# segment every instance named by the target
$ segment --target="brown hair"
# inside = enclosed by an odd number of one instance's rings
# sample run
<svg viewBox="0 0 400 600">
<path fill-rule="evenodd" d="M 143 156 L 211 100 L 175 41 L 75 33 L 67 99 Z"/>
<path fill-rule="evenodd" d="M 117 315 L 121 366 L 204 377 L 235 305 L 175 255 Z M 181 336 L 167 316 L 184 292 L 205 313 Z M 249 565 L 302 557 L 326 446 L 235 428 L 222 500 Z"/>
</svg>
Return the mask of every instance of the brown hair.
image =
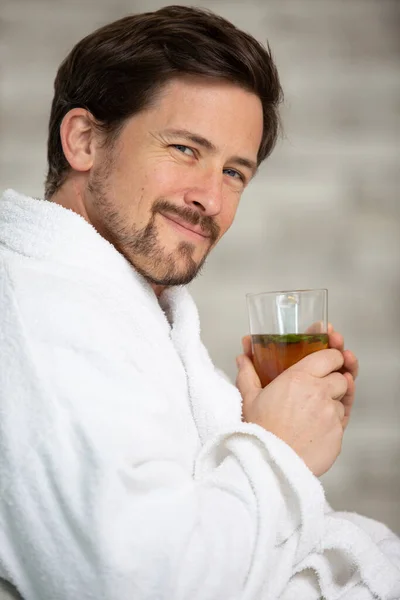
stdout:
<svg viewBox="0 0 400 600">
<path fill-rule="evenodd" d="M 50 198 L 65 181 L 70 167 L 63 153 L 60 136 L 60 125 L 67 112 L 76 107 L 86 108 L 93 116 L 109 142 L 115 140 L 127 119 L 150 105 L 164 84 L 176 76 L 188 74 L 230 81 L 256 94 L 261 100 L 263 108 L 264 130 L 258 156 L 259 163 L 271 153 L 277 139 L 279 128 L 278 105 L 282 98 L 282 92 L 277 71 L 269 47 L 264 47 L 252 37 L 218 15 L 202 9 L 180 6 L 169 6 L 154 12 L 128 16 L 101 28 L 81 40 L 60 65 L 54 84 L 55 91 L 50 114 L 48 145 L 48 172 L 45 185 L 45 197 Z"/>
</svg>

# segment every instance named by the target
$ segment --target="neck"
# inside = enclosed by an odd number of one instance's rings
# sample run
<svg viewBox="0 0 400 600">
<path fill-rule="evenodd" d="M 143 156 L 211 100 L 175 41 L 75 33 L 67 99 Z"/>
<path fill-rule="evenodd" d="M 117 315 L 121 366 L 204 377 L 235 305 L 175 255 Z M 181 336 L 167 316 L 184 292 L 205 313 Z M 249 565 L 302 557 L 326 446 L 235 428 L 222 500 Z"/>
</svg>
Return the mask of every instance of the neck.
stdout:
<svg viewBox="0 0 400 600">
<path fill-rule="evenodd" d="M 79 185 L 77 181 L 72 179 L 65 182 L 61 187 L 50 199 L 50 201 L 73 211 L 83 217 L 86 221 L 92 225 L 94 225 L 91 221 L 88 215 L 82 193 Z"/>
<path fill-rule="evenodd" d="M 158 299 L 162 293 L 166 288 L 167 290 L 167 286 L 165 286 L 154 284 L 150 284 L 155 293 Z"/>
</svg>

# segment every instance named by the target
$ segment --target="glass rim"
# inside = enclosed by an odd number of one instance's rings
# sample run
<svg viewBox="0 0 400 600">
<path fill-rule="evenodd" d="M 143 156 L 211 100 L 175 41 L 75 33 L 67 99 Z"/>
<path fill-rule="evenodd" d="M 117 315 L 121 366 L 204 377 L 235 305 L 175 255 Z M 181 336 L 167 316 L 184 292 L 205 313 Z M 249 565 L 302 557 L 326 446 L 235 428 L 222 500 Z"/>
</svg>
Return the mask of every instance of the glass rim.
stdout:
<svg viewBox="0 0 400 600">
<path fill-rule="evenodd" d="M 299 289 L 281 290 L 265 292 L 250 293 L 246 293 L 246 298 L 253 298 L 257 296 L 264 296 L 282 294 L 299 293 L 322 292 L 328 293 L 328 288 L 310 288 L 308 289 Z"/>
</svg>

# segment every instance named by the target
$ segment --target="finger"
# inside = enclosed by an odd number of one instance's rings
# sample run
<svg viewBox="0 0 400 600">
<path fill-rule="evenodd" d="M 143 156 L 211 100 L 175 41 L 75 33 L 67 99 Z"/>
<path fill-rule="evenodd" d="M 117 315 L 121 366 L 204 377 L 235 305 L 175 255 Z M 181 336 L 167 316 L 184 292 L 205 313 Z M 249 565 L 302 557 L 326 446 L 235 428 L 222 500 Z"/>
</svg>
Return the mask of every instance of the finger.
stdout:
<svg viewBox="0 0 400 600">
<path fill-rule="evenodd" d="M 344 348 L 344 340 L 343 336 L 339 333 L 332 330 L 332 331 L 329 335 L 329 347 L 332 348 L 336 349 L 342 352 L 343 352 Z"/>
<path fill-rule="evenodd" d="M 315 377 L 325 377 L 331 373 L 340 369 L 343 365 L 344 361 L 343 354 L 339 351 L 335 349 L 325 349 L 309 354 L 287 370 L 298 370 L 305 371 Z"/>
<path fill-rule="evenodd" d="M 326 332 L 324 322 L 322 321 L 318 321 L 313 323 L 313 324 L 306 328 L 305 333 L 308 334 L 319 334 L 324 333 Z"/>
<path fill-rule="evenodd" d="M 242 338 L 242 341 L 243 353 L 251 359 L 252 359 L 253 356 L 251 335 L 247 335 Z"/>
<path fill-rule="evenodd" d="M 347 392 L 341 400 L 342 405 L 343 404 L 345 412 L 344 423 L 344 428 L 346 428 L 348 424 L 351 414 L 352 407 L 354 403 L 355 393 L 355 384 L 353 376 L 347 372 L 343 375 L 346 377 L 348 384 Z"/>
<path fill-rule="evenodd" d="M 359 362 L 356 356 L 349 350 L 345 350 L 343 354 L 344 354 L 344 364 L 343 366 L 344 370 L 349 372 L 355 380 L 357 378 L 359 370 Z"/>
<path fill-rule="evenodd" d="M 329 394 L 332 399 L 337 400 L 342 400 L 346 395 L 348 391 L 348 381 L 346 377 L 340 373 L 334 372 L 324 378 L 324 381 L 328 387 Z"/>
<path fill-rule="evenodd" d="M 252 403 L 254 399 L 260 392 L 262 388 L 260 380 L 256 372 L 253 364 L 247 355 L 239 355 L 236 360 L 238 368 L 238 373 L 236 379 L 236 385 L 242 396 L 244 407 L 250 403 Z"/>
<path fill-rule="evenodd" d="M 343 426 L 343 424 L 345 417 L 345 410 L 343 405 L 341 401 L 335 400 L 334 402 L 336 411 L 338 415 L 339 419 Z"/>
</svg>

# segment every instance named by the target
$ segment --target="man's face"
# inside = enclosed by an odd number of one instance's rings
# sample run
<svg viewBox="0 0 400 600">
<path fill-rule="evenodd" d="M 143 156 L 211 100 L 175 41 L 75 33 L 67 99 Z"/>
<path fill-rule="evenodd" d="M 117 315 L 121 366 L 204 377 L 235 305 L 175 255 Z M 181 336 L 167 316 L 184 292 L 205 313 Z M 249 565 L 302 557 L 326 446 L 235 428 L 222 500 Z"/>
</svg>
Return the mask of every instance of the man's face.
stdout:
<svg viewBox="0 0 400 600">
<path fill-rule="evenodd" d="M 163 90 L 156 104 L 128 120 L 112 148 L 98 146 L 85 192 L 85 204 L 90 220 L 100 233 L 114 245 L 153 286 L 167 286 L 185 284 L 195 277 L 209 252 L 232 224 L 242 192 L 254 174 L 263 128 L 262 106 L 259 97 L 230 83 L 196 78 L 174 79 Z"/>
</svg>

